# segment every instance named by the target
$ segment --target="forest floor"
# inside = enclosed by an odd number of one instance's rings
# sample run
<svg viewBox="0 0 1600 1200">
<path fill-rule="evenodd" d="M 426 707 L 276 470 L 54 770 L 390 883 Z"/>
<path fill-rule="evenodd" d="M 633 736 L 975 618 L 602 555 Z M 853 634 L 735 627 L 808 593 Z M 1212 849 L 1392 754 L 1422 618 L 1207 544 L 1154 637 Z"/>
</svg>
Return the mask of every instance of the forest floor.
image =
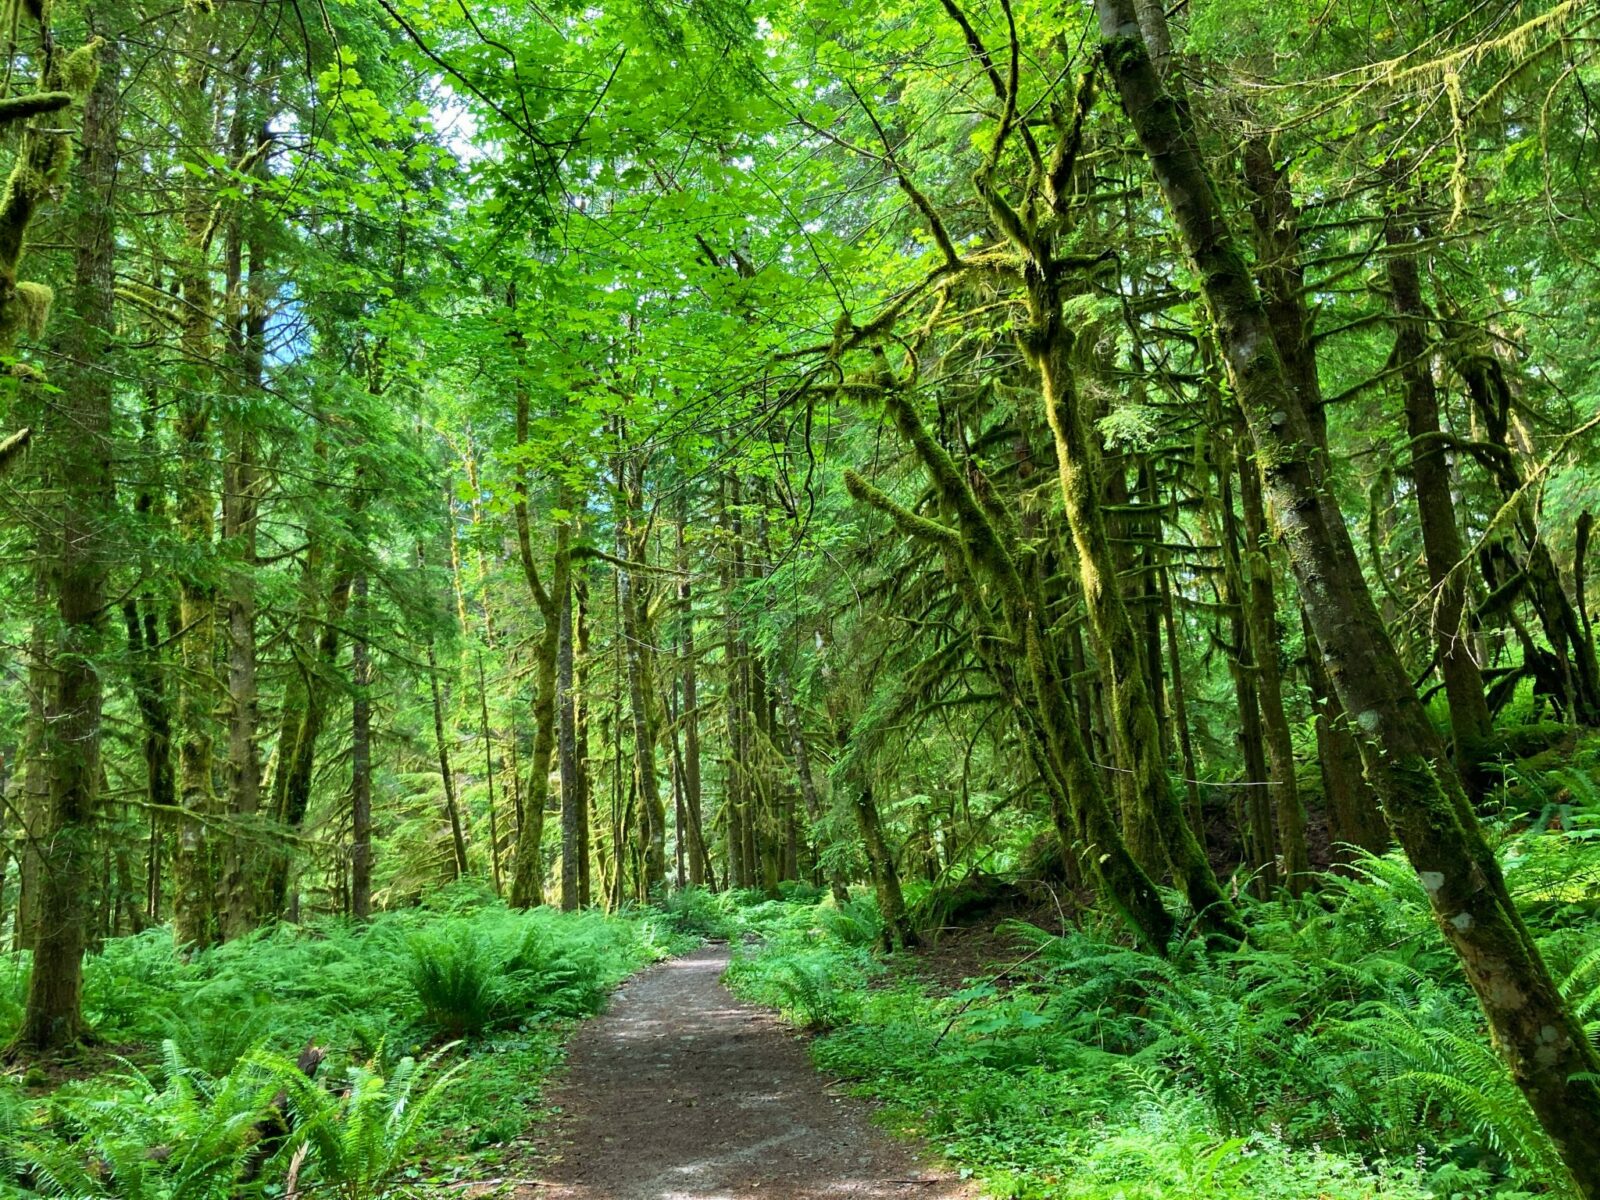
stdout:
<svg viewBox="0 0 1600 1200">
<path fill-rule="evenodd" d="M 866 1103 L 835 1093 L 810 1062 L 805 1040 L 767 1011 L 735 1000 L 718 981 L 729 961 L 728 946 L 711 945 L 643 972 L 616 993 L 606 1013 L 584 1025 L 570 1044 L 567 1075 L 546 1097 L 558 1114 L 542 1132 L 543 1179 L 517 1193 L 524 1200 L 810 1200 L 820 1197 L 915 1198 L 919 1200 L 965 1200 L 975 1195 L 948 1171 L 930 1167 L 914 1149 L 873 1127 Z"/>
</svg>

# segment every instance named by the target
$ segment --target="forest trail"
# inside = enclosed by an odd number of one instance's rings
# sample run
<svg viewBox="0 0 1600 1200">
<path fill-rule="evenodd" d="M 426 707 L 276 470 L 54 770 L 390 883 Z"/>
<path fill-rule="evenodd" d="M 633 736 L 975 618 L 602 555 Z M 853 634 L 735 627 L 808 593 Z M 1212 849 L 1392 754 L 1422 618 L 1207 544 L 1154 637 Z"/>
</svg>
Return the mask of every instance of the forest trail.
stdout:
<svg viewBox="0 0 1600 1200">
<path fill-rule="evenodd" d="M 540 1185 L 520 1194 L 528 1200 L 811 1200 L 828 1197 L 964 1200 L 974 1195 L 946 1172 L 923 1165 L 912 1150 L 872 1126 L 862 1103 L 831 1093 L 808 1059 L 804 1043 L 767 1011 L 736 1001 L 718 982 L 730 958 L 727 946 L 713 946 L 651 968 L 618 991 L 606 1013 L 584 1025 L 570 1046 L 568 1074 L 548 1099 L 562 1110 L 542 1142 L 551 1159 Z"/>
</svg>

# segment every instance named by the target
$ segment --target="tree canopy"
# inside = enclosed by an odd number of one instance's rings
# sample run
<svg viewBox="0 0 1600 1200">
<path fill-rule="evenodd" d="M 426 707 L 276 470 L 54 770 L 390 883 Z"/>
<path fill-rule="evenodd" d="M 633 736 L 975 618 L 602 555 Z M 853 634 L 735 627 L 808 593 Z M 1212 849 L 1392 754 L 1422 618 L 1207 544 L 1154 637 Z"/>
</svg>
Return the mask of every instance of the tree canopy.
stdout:
<svg viewBox="0 0 1600 1200">
<path fill-rule="evenodd" d="M 84 955 L 164 923 L 187 956 L 281 925 L 410 909 L 455 880 L 475 880 L 514 907 L 621 910 L 711 891 L 869 890 L 887 949 L 926 942 L 961 889 L 1039 888 L 1154 960 L 1249 952 L 1276 903 L 1311 912 L 1382 855 L 1410 863 L 1498 1053 L 1579 1195 L 1600 1197 L 1600 1055 L 1540 911 L 1596 894 L 1528 896 L 1507 883 L 1507 832 L 1574 837 L 1573 796 L 1537 804 L 1527 774 L 1582 762 L 1600 717 L 1590 544 L 1600 486 L 1600 217 L 1596 217 L 1596 6 L 1583 0 L 976 3 L 937 0 L 474 5 L 463 0 L 190 0 L 171 6 L 14 1 L 0 124 L 7 181 L 0 202 L 0 788 L 9 948 L 32 963 L 13 1050 L 52 1053 L 94 1035 L 82 1003 Z"/>
</svg>

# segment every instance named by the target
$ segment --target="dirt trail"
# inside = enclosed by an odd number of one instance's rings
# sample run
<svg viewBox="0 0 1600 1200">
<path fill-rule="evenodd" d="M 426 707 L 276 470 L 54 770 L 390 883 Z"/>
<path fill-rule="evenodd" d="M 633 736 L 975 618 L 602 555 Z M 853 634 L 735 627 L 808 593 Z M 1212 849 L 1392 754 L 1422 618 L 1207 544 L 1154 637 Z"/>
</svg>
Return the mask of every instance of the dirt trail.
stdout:
<svg viewBox="0 0 1600 1200">
<path fill-rule="evenodd" d="M 537 1189 L 523 1193 L 531 1200 L 814 1200 L 836 1197 L 967 1200 L 974 1195 L 943 1171 L 920 1163 L 913 1151 L 870 1125 L 863 1104 L 831 1094 L 809 1061 L 803 1041 L 766 1012 L 736 1001 L 718 982 L 730 956 L 727 947 L 709 947 L 646 971 L 618 992 L 606 1014 L 584 1025 L 570 1047 L 568 1076 L 548 1099 L 562 1109 L 543 1141 L 551 1160 Z"/>
</svg>

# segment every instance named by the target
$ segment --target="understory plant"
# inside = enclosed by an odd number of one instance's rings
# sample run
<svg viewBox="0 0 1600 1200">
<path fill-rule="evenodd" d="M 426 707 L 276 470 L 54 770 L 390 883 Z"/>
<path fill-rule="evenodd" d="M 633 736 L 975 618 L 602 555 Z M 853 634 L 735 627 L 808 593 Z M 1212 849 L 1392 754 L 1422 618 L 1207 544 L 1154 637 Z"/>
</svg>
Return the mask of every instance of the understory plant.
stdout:
<svg viewBox="0 0 1600 1200">
<path fill-rule="evenodd" d="M 0 1197 L 126 1198 L 130 1200 L 214 1200 L 293 1195 L 365 1200 L 382 1195 L 427 1156 L 434 1174 L 473 1173 L 473 1159 L 520 1135 L 539 1115 L 539 1083 L 557 1064 L 569 1021 L 597 1010 L 610 988 L 645 963 L 691 943 L 644 912 L 615 916 L 510 911 L 482 894 L 445 892 L 429 907 L 383 915 L 364 925 L 335 922 L 265 931 L 183 959 L 165 928 L 110 942 L 86 964 L 86 1006 L 101 1042 L 120 1051 L 89 1077 L 52 1086 L 50 1075 L 0 1076 Z"/>
<path fill-rule="evenodd" d="M 927 983 L 913 955 L 874 959 L 857 917 L 828 903 L 794 914 L 771 939 L 737 956 L 726 977 L 737 993 L 780 1009 L 796 1024 L 824 1033 L 813 1045 L 818 1065 L 885 1103 L 884 1120 L 923 1136 L 1000 1197 L 1145 1198 L 1189 1196 L 1343 1200 L 1382 1196 L 1470 1198 L 1569 1195 L 1560 1160 L 1487 1036 L 1479 1011 L 1435 925 L 1415 872 L 1398 857 L 1361 855 L 1300 900 L 1279 897 L 1249 906 L 1250 942 L 1236 951 L 1184 940 L 1165 959 L 1134 949 L 1112 925 L 1057 932 L 1017 922 L 1000 924 L 1011 966 L 952 990 Z M 1496 837 L 1507 881 L 1589 1035 L 1600 1042 L 1600 845 L 1600 791 L 1585 771 L 1509 774 Z"/>
</svg>

